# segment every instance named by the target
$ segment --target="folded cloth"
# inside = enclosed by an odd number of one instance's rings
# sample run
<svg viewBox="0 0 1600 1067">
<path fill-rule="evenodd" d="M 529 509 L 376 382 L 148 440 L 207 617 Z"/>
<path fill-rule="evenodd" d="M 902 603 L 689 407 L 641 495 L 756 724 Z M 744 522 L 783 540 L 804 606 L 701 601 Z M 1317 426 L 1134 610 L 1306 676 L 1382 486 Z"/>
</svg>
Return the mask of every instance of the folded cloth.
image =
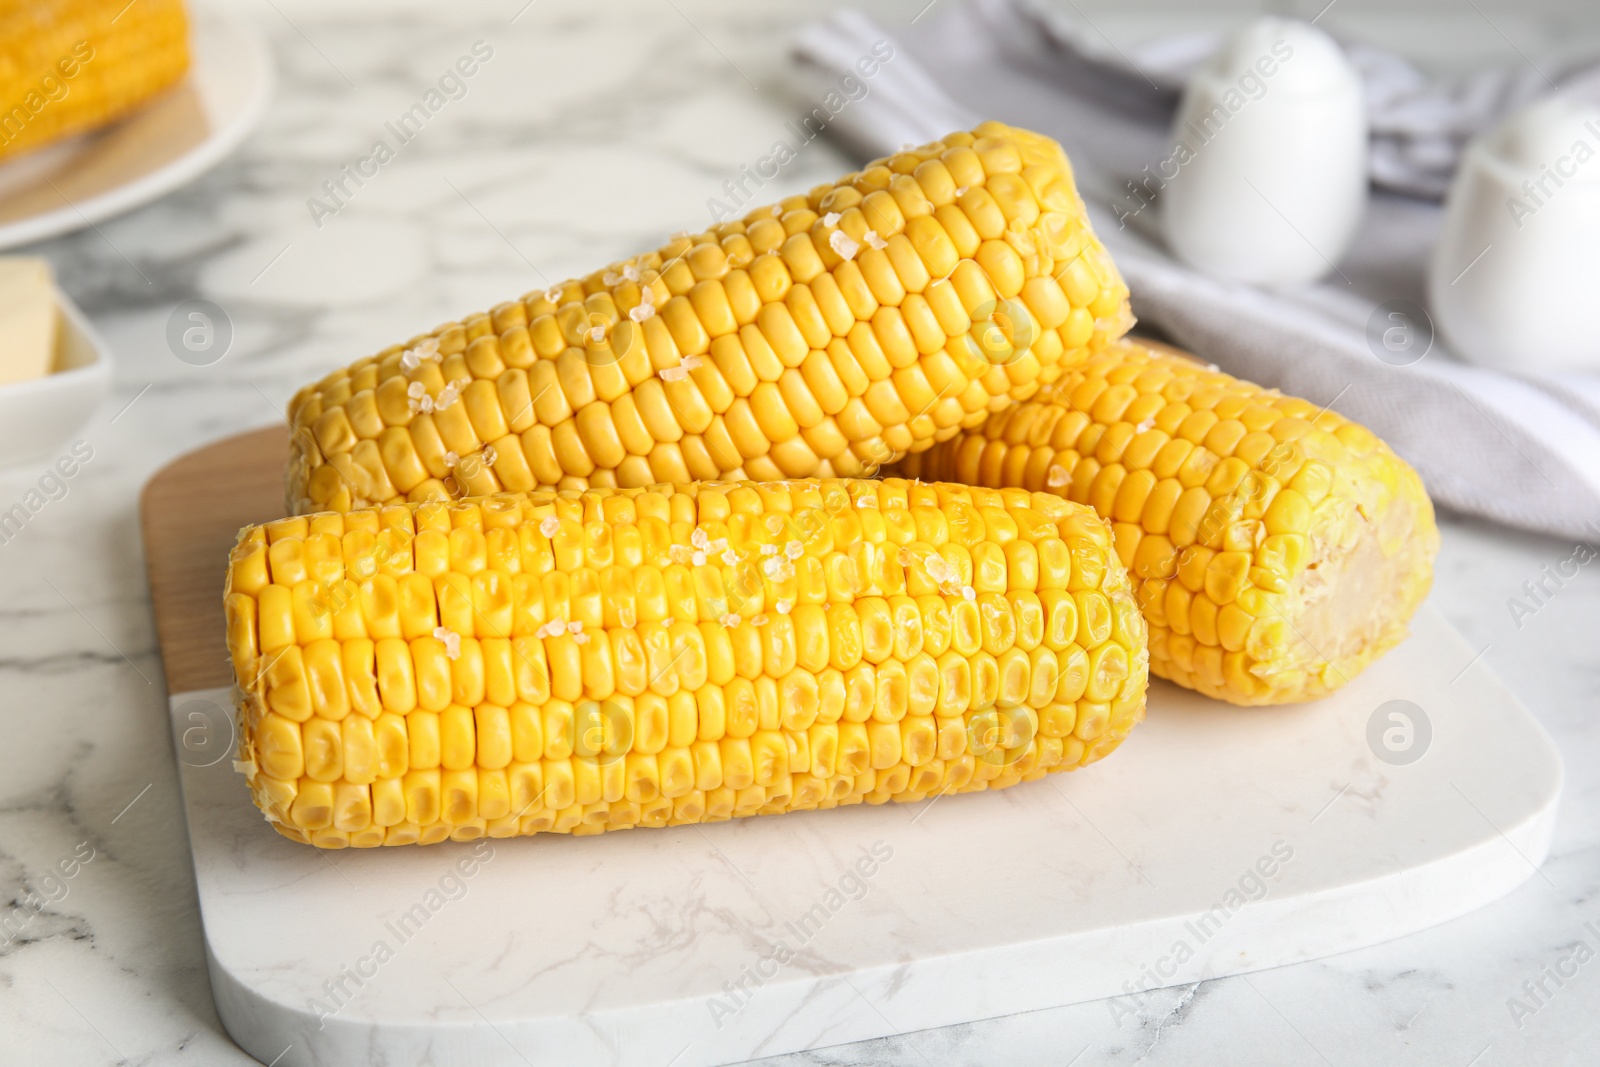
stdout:
<svg viewBox="0 0 1600 1067">
<path fill-rule="evenodd" d="M 802 32 L 793 47 L 795 85 L 812 100 L 816 86 L 836 84 L 877 41 L 890 41 L 896 52 L 873 76 L 870 93 L 834 115 L 827 130 L 865 157 L 928 141 L 991 118 L 1039 130 L 1063 141 L 1097 229 L 1127 279 L 1143 331 L 1153 330 L 1236 375 L 1327 405 L 1373 429 L 1419 470 L 1436 502 L 1450 509 L 1568 538 L 1600 539 L 1600 377 L 1513 375 L 1462 364 L 1435 338 L 1425 310 L 1426 268 L 1442 214 L 1438 204 L 1415 196 L 1376 191 L 1351 250 L 1328 278 L 1317 284 L 1269 291 L 1199 275 L 1167 256 L 1145 204 L 1129 192 L 1128 180 L 1165 155 L 1172 112 L 1182 80 L 1216 46 L 1216 37 L 1168 38 L 1124 56 L 1107 40 L 1092 48 L 1061 21 L 1010 0 L 970 0 L 893 35 L 859 12 L 845 11 Z M 1437 133 L 1435 158 L 1453 160 L 1460 131 L 1479 128 L 1462 107 Z M 1533 91 L 1505 74 L 1496 95 L 1479 92 L 1475 106 L 1485 115 Z M 1413 102 L 1432 98 L 1441 114 L 1462 95 L 1418 81 L 1409 90 Z M 1394 108 L 1394 130 L 1411 121 L 1409 144 L 1421 144 L 1424 106 Z"/>
<path fill-rule="evenodd" d="M 1371 145 L 1368 168 L 1374 186 L 1437 200 L 1444 197 L 1465 143 L 1507 115 L 1549 92 L 1558 82 L 1564 92 L 1600 97 L 1600 64 L 1588 59 L 1536 67 L 1531 63 L 1478 70 L 1455 79 L 1433 80 L 1396 53 L 1354 40 L 1339 41 L 1363 81 Z M 906 38 L 915 48 L 932 36 L 940 39 L 929 55 L 951 48 L 993 49 L 1006 62 L 1019 63 L 1077 95 L 1100 100 L 1122 111 L 1137 110 L 1170 120 L 1189 77 L 1221 46 L 1221 31 L 1204 31 L 1159 38 L 1122 50 L 1098 33 L 1087 20 L 1020 0 L 976 0 L 960 13 L 938 20 L 929 32 L 912 31 Z M 870 19 L 846 10 L 833 21 L 809 28 L 796 43 L 796 57 L 824 68 L 848 59 L 836 50 L 857 48 L 860 36 L 873 31 Z M 958 41 L 947 31 L 973 29 L 981 36 L 969 42 Z M 895 104 L 902 111 L 917 109 L 915 101 Z"/>
</svg>

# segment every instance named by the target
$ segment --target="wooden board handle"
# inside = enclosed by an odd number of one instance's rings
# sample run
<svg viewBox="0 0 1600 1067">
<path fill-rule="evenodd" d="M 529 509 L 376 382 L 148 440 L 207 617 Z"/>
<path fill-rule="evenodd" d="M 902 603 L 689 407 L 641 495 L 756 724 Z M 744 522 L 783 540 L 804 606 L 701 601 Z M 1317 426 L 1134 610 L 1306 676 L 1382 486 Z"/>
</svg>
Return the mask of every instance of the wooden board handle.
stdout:
<svg viewBox="0 0 1600 1067">
<path fill-rule="evenodd" d="M 225 642 L 222 588 L 229 554 L 241 526 L 280 518 L 285 514 L 283 470 L 288 450 L 287 428 L 281 424 L 217 441 L 179 457 L 153 475 L 141 493 L 140 518 L 154 614 L 169 694 L 229 685 L 233 679 Z"/>
</svg>

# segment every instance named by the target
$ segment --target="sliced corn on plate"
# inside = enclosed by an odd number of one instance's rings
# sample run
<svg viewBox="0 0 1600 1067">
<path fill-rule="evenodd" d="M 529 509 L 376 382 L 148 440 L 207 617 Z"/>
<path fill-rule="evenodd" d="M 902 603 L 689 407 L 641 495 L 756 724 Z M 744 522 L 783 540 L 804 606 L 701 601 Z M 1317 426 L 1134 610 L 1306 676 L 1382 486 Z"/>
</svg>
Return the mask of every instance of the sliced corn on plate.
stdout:
<svg viewBox="0 0 1600 1067">
<path fill-rule="evenodd" d="M 73 135 L 101 127 L 119 118 L 180 79 L 189 67 L 187 18 L 181 0 L 143 0 L 133 5 L 124 0 L 0 0 L 0 38 L 6 49 L 0 64 L 0 99 L 8 109 L 0 126 L 0 159 Z"/>
<path fill-rule="evenodd" d="M 1114 750 L 1144 713 L 1148 668 L 1146 629 L 1107 525 L 1089 509 L 1051 495 L 888 480 L 747 482 L 499 495 L 472 502 L 429 502 L 292 518 L 244 529 L 230 559 L 224 603 L 241 720 L 240 761 L 256 803 L 282 835 L 322 847 L 369 846 L 709 822 L 735 817 L 998 788 L 1091 763 Z"/>
<path fill-rule="evenodd" d="M 1315 699 L 1340 687 L 1406 636 L 1408 621 L 1428 592 L 1439 541 L 1432 505 L 1416 472 L 1367 429 L 1317 405 L 1244 382 L 1178 355 L 1122 340 L 1068 373 L 1046 392 L 900 465 L 899 474 L 1050 492 L 1090 506 L 1112 524 L 1118 557 L 1130 571 L 1149 629 L 1152 672 L 1210 696 L 1240 704 L 1271 704 Z"/>
<path fill-rule="evenodd" d="M 288 508 L 295 514 L 548 488 L 629 487 L 712 479 L 856 476 L 950 436 L 1037 390 L 1130 328 L 1126 287 L 1092 231 L 1060 145 L 1036 133 L 991 123 L 869 163 L 859 172 L 647 253 L 494 307 L 358 361 L 299 391 L 288 408 L 294 431 L 287 481 Z"/>
</svg>

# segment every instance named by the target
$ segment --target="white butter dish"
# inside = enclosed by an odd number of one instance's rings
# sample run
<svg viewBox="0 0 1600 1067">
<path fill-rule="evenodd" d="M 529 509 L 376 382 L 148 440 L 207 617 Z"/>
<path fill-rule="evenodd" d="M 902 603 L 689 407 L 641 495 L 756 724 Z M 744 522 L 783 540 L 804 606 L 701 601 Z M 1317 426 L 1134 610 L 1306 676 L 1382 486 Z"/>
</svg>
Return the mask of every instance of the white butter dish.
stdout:
<svg viewBox="0 0 1600 1067">
<path fill-rule="evenodd" d="M 0 470 L 10 471 L 49 461 L 63 451 L 109 393 L 113 366 L 110 350 L 69 297 L 57 290 L 58 323 L 54 369 L 46 376 L 0 386 Z"/>
</svg>

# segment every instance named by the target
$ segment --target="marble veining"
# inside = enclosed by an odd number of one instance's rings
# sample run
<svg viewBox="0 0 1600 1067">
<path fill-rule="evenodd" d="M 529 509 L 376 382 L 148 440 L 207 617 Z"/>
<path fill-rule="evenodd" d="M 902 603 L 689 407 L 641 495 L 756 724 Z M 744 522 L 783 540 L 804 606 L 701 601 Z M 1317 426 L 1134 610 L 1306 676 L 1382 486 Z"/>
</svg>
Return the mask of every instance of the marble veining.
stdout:
<svg viewBox="0 0 1600 1067">
<path fill-rule="evenodd" d="M 84 432 L 96 457 L 0 557 L 0 904 L 8 913 L 31 892 L 47 902 L 14 937 L 0 932 L 0 1064 L 251 1063 L 221 1028 L 213 1004 L 136 526 L 138 486 L 171 457 L 215 437 L 272 422 L 293 389 L 328 368 L 444 320 L 635 250 L 707 217 L 705 203 L 742 164 L 765 153 L 797 108 L 770 91 L 784 39 L 823 3 L 751 7 L 712 0 L 580 6 L 565 0 L 495 3 L 378 15 L 287 1 L 243 7 L 269 34 L 281 87 L 262 127 L 231 160 L 186 190 L 99 228 L 37 246 L 118 353 L 115 394 Z M 1569 778 L 1550 860 L 1506 898 L 1444 925 L 1367 949 L 1254 974 L 1153 991 L 1123 1016 L 1101 1000 L 762 1060 L 767 1066 L 1298 1063 L 1584 1063 L 1583 1035 L 1593 1032 L 1600 970 L 1586 966 L 1518 1025 L 1506 1006 L 1600 916 L 1600 738 L 1592 706 L 1600 675 L 1592 649 L 1600 587 L 1586 568 L 1519 625 L 1505 603 L 1573 546 L 1448 518 L 1433 604 L 1482 656 L 1455 683 L 1470 686 L 1485 667 L 1501 676 L 1559 743 Z M 478 38 L 497 49 L 478 80 L 319 230 L 305 203 L 340 165 L 365 154 L 378 130 Z M 179 362 L 165 344 L 166 320 L 179 302 L 200 297 L 224 307 L 234 332 L 227 356 L 204 368 Z M 749 919 L 758 951 L 764 916 L 721 895 L 711 859 L 690 914 L 644 916 L 656 945 Z M 847 165 L 835 147 L 817 140 L 771 186 L 772 196 L 805 189 Z M 59 891 L 45 881 L 84 841 L 96 852 Z M 38 479 L 39 470 L 0 474 L 0 504 L 8 506 Z M 1376 778 L 1356 781 L 1347 817 L 1382 806 Z M 823 975 L 838 961 L 821 947 L 794 966 Z M 873 8 L 887 24 L 909 22 L 920 3 Z M 844 1012 L 857 997 L 836 986 L 811 994 Z M 479 973 L 501 966 L 517 946 L 508 937 L 499 955 L 473 961 Z M 342 858 L 296 877 L 339 881 Z M 1158 880 L 1161 859 L 1119 841 Z M 1457 783 L 1480 804 L 1494 783 Z"/>
</svg>

